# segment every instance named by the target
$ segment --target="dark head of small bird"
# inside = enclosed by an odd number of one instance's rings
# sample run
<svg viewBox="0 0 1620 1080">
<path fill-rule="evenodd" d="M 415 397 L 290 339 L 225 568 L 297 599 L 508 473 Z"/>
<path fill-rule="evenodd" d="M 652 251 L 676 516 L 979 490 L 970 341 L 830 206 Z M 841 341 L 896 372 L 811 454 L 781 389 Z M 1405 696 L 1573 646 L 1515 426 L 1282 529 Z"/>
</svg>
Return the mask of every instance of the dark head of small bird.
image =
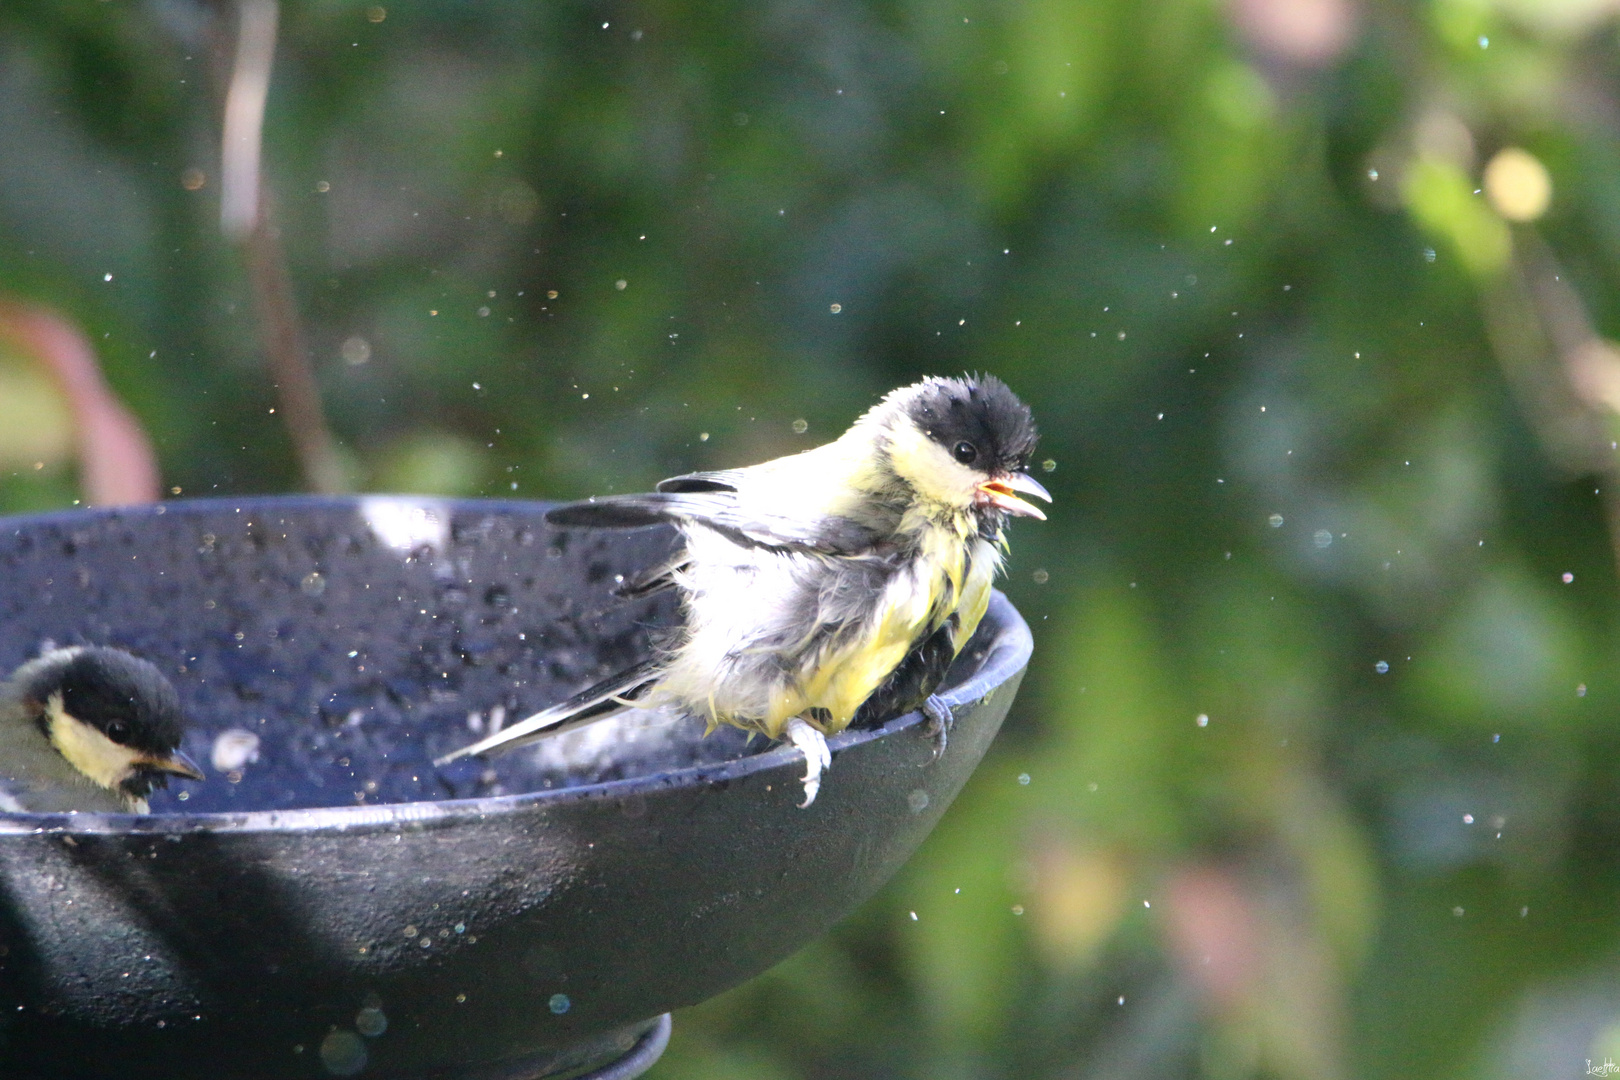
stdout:
<svg viewBox="0 0 1620 1080">
<path fill-rule="evenodd" d="M 110 769 L 111 786 L 134 799 L 144 799 L 154 787 L 165 787 L 170 774 L 200 780 L 204 775 L 179 749 L 185 726 L 179 698 L 172 684 L 153 664 L 117 649 L 93 646 L 58 651 L 33 664 L 19 689 L 23 700 L 34 704 L 40 728 L 74 765 L 94 778 Z M 75 753 L 93 752 L 83 740 L 71 740 L 52 730 L 52 724 L 72 722 L 100 736 L 124 755 L 125 768 L 113 769 L 115 758 L 93 762 L 74 760 Z"/>
<path fill-rule="evenodd" d="M 950 460 L 978 477 L 972 488 L 973 508 L 985 515 L 1011 514 L 1044 518 L 1042 511 L 1016 496 L 1020 493 L 1050 501 L 1050 495 L 1026 472 L 1038 438 L 1030 409 L 1003 382 L 992 376 L 965 376 L 961 378 L 933 378 L 915 386 L 903 409 L 917 430 L 948 455 Z"/>
<path fill-rule="evenodd" d="M 946 448 L 959 463 L 983 471 L 1019 472 L 1026 469 L 1038 437 L 1030 410 L 1003 382 L 992 376 L 967 377 L 960 379 L 931 379 L 920 385 L 906 411 L 916 425 L 933 440 Z"/>
</svg>

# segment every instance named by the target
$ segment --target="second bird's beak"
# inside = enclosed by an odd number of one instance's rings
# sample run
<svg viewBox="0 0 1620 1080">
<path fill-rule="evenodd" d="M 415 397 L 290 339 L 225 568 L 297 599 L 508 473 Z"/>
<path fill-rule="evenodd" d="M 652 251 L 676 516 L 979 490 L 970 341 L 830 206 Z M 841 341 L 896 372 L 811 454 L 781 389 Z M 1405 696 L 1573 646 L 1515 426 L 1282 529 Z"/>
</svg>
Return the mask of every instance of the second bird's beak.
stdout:
<svg viewBox="0 0 1620 1080">
<path fill-rule="evenodd" d="M 1046 516 L 1038 507 L 1017 497 L 1019 493 L 1034 496 L 1050 503 L 1051 496 L 1041 484 L 1023 471 L 995 476 L 980 484 L 977 489 L 985 501 L 1011 514 L 1045 520 Z"/>
<path fill-rule="evenodd" d="M 153 772 L 170 774 L 197 781 L 202 781 L 206 779 L 205 775 L 197 764 L 184 752 L 177 750 L 167 756 L 143 756 L 137 760 L 137 765 Z"/>
</svg>

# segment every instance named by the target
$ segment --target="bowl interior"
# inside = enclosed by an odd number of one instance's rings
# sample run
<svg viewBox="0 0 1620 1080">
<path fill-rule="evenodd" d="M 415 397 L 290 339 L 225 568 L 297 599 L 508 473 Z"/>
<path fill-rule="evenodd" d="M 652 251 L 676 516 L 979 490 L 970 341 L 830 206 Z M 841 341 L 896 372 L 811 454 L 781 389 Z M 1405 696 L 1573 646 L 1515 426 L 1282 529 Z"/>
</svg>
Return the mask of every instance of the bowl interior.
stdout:
<svg viewBox="0 0 1620 1080">
<path fill-rule="evenodd" d="M 542 503 L 456 503 L 420 498 L 364 497 L 356 499 L 284 498 L 182 502 L 137 509 L 13 519 L 0 539 L 0 664 L 8 670 L 50 644 L 115 644 L 157 663 L 176 684 L 191 724 L 183 748 L 203 765 L 209 779 L 153 792 L 152 811 L 187 813 L 386 803 L 496 795 L 612 779 L 749 752 L 736 732 L 703 739 L 691 724 L 642 725 L 614 747 L 600 734 L 571 737 L 568 745 L 433 766 L 433 758 L 539 709 L 647 654 L 652 631 L 675 615 L 669 596 L 631 603 L 611 595 L 616 581 L 666 554 L 675 538 L 665 528 L 575 534 L 545 527 Z"/>
<path fill-rule="evenodd" d="M 648 654 L 655 633 L 677 615 L 671 594 L 633 602 L 612 595 L 616 583 L 668 556 L 676 539 L 670 528 L 570 532 L 545 526 L 543 503 L 452 501 L 409 497 L 283 498 L 175 502 L 152 507 L 12 519 L 0 537 L 0 664 L 9 669 L 51 644 L 115 644 L 153 661 L 174 680 L 190 720 L 184 747 L 209 776 L 152 793 L 152 811 L 196 813 L 376 804 L 496 796 L 634 777 L 766 751 L 770 745 L 726 727 L 704 737 L 702 724 L 650 709 L 511 753 L 435 766 L 432 759 L 532 713 Z"/>
</svg>

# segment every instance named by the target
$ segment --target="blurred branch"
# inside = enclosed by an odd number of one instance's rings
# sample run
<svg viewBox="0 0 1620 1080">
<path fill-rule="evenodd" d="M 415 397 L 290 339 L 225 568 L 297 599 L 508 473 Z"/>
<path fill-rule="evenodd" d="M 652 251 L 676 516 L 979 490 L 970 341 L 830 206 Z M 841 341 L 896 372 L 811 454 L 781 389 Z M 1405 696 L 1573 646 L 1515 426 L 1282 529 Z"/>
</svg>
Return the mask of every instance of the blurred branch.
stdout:
<svg viewBox="0 0 1620 1080">
<path fill-rule="evenodd" d="M 81 471 L 81 485 L 87 504 L 105 506 L 154 502 L 159 496 L 159 469 L 152 446 L 137 419 L 125 408 L 105 382 L 88 338 L 71 322 L 49 310 L 11 301 L 0 300 L 0 338 L 22 353 L 35 359 L 54 377 L 67 400 L 73 416 Z"/>
<path fill-rule="evenodd" d="M 1606 447 L 1601 419 L 1584 404 L 1564 375 L 1558 339 L 1571 336 L 1567 324 L 1556 331 L 1551 323 L 1563 321 L 1544 310 L 1545 290 L 1537 290 L 1532 279 L 1546 271 L 1540 266 L 1528 265 L 1519 250 L 1501 274 L 1481 284 L 1482 313 L 1490 342 L 1506 378 L 1548 454 L 1560 468 L 1575 474 L 1609 469 L 1600 451 Z"/>
<path fill-rule="evenodd" d="M 262 209 L 258 220 L 245 245 L 251 287 L 263 343 L 285 422 L 309 489 L 326 493 L 340 492 L 346 487 L 343 467 L 324 417 L 318 384 L 307 352 L 279 234 Z"/>
<path fill-rule="evenodd" d="M 282 414 L 307 486 L 317 492 L 337 492 L 346 488 L 344 471 L 323 412 L 319 388 L 307 351 L 284 251 L 261 189 L 263 121 L 275 49 L 278 20 L 277 0 L 241 0 L 235 59 L 225 97 L 222 144 L 221 227 L 227 238 L 243 242 L 261 340 L 275 385 Z"/>
<path fill-rule="evenodd" d="M 1550 455 L 1561 467 L 1575 474 L 1594 474 L 1602 478 L 1601 492 L 1615 561 L 1620 567 L 1620 455 L 1616 449 L 1620 411 L 1620 349 L 1598 336 L 1582 300 L 1568 281 L 1550 248 L 1532 228 L 1521 228 L 1514 234 L 1513 257 L 1503 273 L 1486 283 L 1482 293 L 1484 317 L 1494 351 Z"/>
<path fill-rule="evenodd" d="M 221 229 L 229 240 L 243 240 L 253 230 L 259 219 L 260 164 L 263 120 L 274 56 L 279 12 L 276 0 L 241 0 L 238 33 L 233 67 L 225 99 L 221 163 Z"/>
<path fill-rule="evenodd" d="M 1537 436 L 1553 461 L 1570 475 L 1599 475 L 1613 557 L 1620 568 L 1620 393 L 1620 348 L 1599 338 L 1578 292 L 1569 284 L 1552 250 L 1530 224 L 1544 215 L 1552 199 L 1551 177 L 1538 159 L 1521 147 L 1504 147 L 1486 164 L 1477 189 L 1472 175 L 1475 141 L 1471 130 L 1449 110 L 1436 105 L 1413 130 L 1414 151 L 1402 170 L 1401 195 L 1414 219 L 1428 230 L 1449 240 L 1463 267 L 1477 283 L 1482 315 L 1491 349 Z"/>
</svg>

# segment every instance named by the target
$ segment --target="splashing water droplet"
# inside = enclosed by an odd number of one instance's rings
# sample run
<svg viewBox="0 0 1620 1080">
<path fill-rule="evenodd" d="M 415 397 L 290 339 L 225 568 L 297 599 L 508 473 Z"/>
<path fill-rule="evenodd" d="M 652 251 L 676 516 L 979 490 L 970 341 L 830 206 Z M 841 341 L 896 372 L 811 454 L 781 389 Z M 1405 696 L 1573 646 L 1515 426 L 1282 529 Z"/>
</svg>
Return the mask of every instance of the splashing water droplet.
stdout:
<svg viewBox="0 0 1620 1080">
<path fill-rule="evenodd" d="M 319 1047 L 319 1056 L 327 1071 L 333 1075 L 346 1076 L 357 1074 L 364 1068 L 367 1060 L 367 1050 L 361 1038 L 353 1032 L 344 1030 L 334 1030 L 327 1034 Z"/>
<path fill-rule="evenodd" d="M 355 1019 L 355 1027 L 361 1035 L 374 1038 L 380 1036 L 386 1032 L 388 1025 L 388 1020 L 385 1013 L 378 1007 L 366 1007 L 359 1010 Z"/>
</svg>

